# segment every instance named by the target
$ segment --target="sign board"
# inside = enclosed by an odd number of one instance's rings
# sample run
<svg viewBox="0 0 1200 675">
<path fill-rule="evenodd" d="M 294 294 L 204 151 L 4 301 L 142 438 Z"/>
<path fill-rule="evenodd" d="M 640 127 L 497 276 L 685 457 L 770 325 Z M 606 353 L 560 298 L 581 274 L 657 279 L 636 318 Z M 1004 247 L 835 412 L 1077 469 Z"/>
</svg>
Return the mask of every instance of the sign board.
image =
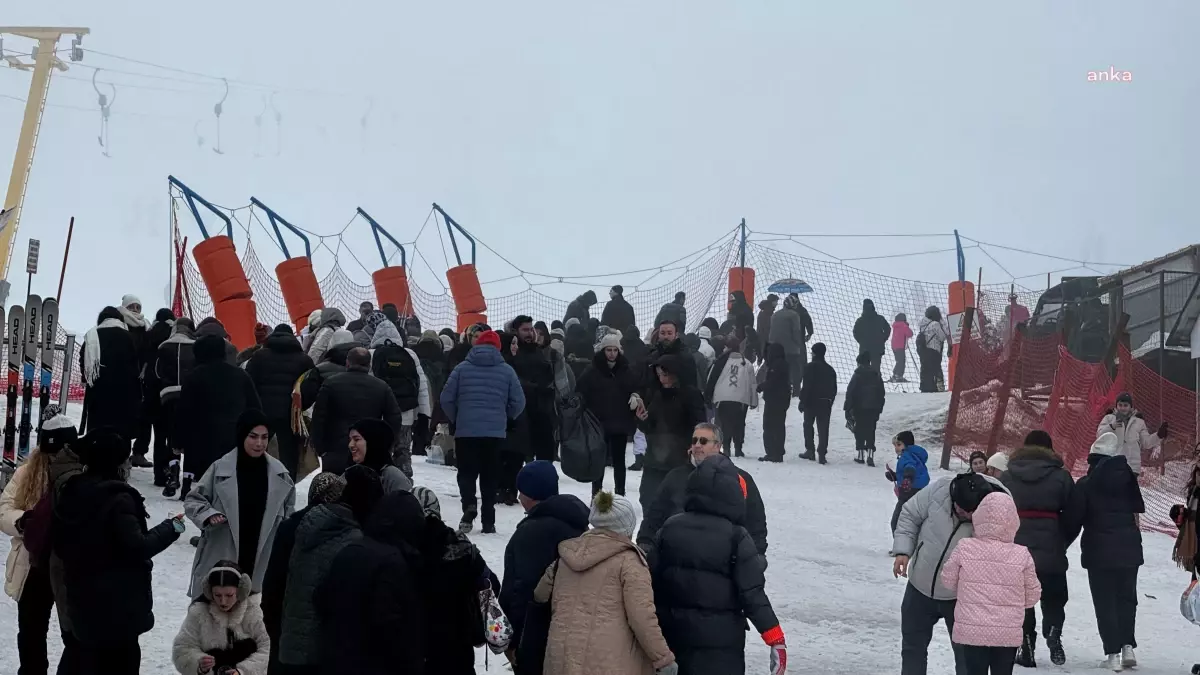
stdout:
<svg viewBox="0 0 1200 675">
<path fill-rule="evenodd" d="M 40 240 L 30 238 L 28 247 L 27 266 L 27 273 L 32 275 L 37 273 L 38 267 L 38 261 L 40 250 Z"/>
</svg>

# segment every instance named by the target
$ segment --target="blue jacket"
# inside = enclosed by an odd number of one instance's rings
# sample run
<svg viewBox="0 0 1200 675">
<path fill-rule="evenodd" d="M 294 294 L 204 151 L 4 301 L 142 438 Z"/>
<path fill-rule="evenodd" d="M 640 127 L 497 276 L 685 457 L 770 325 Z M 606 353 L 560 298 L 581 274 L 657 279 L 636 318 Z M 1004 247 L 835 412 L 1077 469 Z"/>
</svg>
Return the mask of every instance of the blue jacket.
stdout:
<svg viewBox="0 0 1200 675">
<path fill-rule="evenodd" d="M 464 361 L 453 370 L 442 391 L 440 399 L 443 410 L 455 428 L 455 435 L 459 437 L 475 437 L 506 438 L 509 420 L 517 419 L 525 407 L 525 399 L 520 382 L 513 368 L 506 363 L 498 350 L 490 346 L 473 346 Z"/>
<path fill-rule="evenodd" d="M 905 448 L 900 455 L 895 469 L 897 493 L 901 495 L 908 493 L 913 493 L 926 487 L 930 481 L 930 475 L 927 467 L 928 453 L 924 448 L 918 445 L 913 445 Z"/>
</svg>

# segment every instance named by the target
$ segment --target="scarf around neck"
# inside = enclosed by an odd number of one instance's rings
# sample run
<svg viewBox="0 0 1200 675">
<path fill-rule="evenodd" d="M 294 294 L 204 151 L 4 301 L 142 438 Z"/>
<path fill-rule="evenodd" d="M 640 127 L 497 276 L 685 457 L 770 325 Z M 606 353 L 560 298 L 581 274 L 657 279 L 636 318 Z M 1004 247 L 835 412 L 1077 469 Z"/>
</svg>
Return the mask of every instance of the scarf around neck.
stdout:
<svg viewBox="0 0 1200 675">
<path fill-rule="evenodd" d="M 84 357 L 84 370 L 83 374 L 87 385 L 92 387 L 100 377 L 101 359 L 101 351 L 98 333 L 98 329 L 113 328 L 118 328 L 122 330 L 127 330 L 126 321 L 115 319 L 106 319 L 97 326 L 92 328 L 85 334 Z"/>
<path fill-rule="evenodd" d="M 138 312 L 134 312 L 124 307 L 117 307 L 118 310 L 124 318 L 124 323 L 130 328 L 147 328 L 147 322 L 142 313 Z"/>
</svg>

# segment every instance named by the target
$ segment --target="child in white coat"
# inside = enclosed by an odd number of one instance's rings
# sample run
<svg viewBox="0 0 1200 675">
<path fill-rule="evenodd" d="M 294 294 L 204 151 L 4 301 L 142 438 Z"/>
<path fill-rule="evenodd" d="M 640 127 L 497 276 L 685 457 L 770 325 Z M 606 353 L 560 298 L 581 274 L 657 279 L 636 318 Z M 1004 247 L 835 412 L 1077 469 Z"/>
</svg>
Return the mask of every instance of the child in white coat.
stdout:
<svg viewBox="0 0 1200 675">
<path fill-rule="evenodd" d="M 266 675 L 271 644 L 264 622 L 259 595 L 250 596 L 251 578 L 232 561 L 220 561 L 210 572 L 204 583 L 204 596 L 190 606 L 182 626 L 174 641 L 172 659 L 177 671 L 182 675 Z"/>
<path fill-rule="evenodd" d="M 752 363 L 741 354 L 739 341 L 732 335 L 727 337 L 726 350 L 714 363 L 711 369 L 705 391 L 707 401 L 716 407 L 718 425 L 727 441 L 722 451 L 728 455 L 730 446 L 734 448 L 736 457 L 744 457 L 743 448 L 745 437 L 746 414 L 749 408 L 757 408 L 759 402 L 755 369 Z"/>
</svg>

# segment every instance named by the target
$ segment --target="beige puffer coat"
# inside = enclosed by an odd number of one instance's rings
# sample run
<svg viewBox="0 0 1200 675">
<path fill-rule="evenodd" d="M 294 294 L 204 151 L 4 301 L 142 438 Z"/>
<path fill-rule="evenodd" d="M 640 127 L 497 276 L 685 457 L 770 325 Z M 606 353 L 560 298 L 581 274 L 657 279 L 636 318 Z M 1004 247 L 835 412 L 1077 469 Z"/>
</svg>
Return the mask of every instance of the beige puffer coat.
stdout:
<svg viewBox="0 0 1200 675">
<path fill-rule="evenodd" d="M 657 620 L 649 569 L 643 554 L 629 538 L 606 529 L 593 529 L 582 536 L 559 543 L 560 562 L 548 569 L 535 590 L 534 601 L 543 603 L 551 601 L 552 621 L 546 650 L 544 672 L 559 675 L 653 675 L 655 670 L 673 663 L 675 659 L 663 636 Z"/>
<path fill-rule="evenodd" d="M 26 463 L 18 467 L 0 496 L 0 531 L 12 537 L 10 549 L 6 564 L 4 591 L 13 599 L 19 601 L 26 580 L 30 571 L 31 562 L 29 553 L 24 546 L 22 537 L 16 526 L 16 521 L 24 514 L 26 509 L 16 503 L 16 495 L 23 491 L 25 482 L 29 479 L 30 465 Z"/>
</svg>

